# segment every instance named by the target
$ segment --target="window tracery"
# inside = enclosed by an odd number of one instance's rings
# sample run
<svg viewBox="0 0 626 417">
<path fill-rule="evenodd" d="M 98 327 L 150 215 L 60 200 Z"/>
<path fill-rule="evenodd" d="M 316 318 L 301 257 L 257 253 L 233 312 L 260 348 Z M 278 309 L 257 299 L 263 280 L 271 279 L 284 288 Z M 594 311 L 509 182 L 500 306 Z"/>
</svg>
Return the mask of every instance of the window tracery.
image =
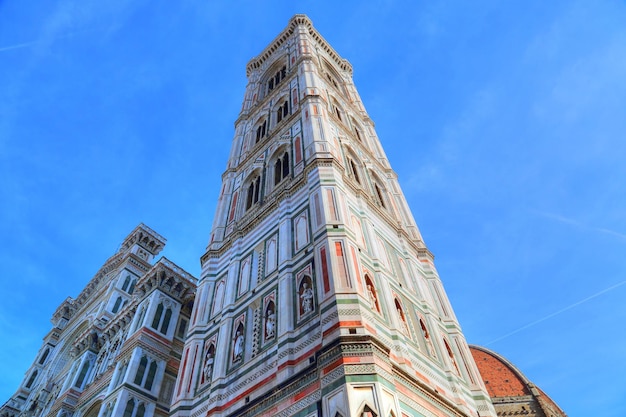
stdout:
<svg viewBox="0 0 626 417">
<path fill-rule="evenodd" d="M 288 99 L 285 99 L 276 109 L 276 124 L 280 123 L 281 121 L 289 115 L 289 103 Z"/>
<path fill-rule="evenodd" d="M 260 140 L 266 136 L 267 132 L 267 121 L 265 118 L 263 121 L 259 123 L 256 129 L 256 131 L 255 144 L 259 142 Z"/>
<path fill-rule="evenodd" d="M 253 205 L 259 202 L 260 194 L 261 183 L 261 179 L 259 175 L 256 175 L 250 182 L 248 186 L 247 192 L 246 205 L 246 211 L 250 209 Z"/>
<path fill-rule="evenodd" d="M 290 161 L 289 154 L 286 150 L 281 157 L 276 158 L 274 165 L 274 185 L 278 184 L 284 179 L 288 177 L 290 172 Z"/>
<path fill-rule="evenodd" d="M 151 391 L 154 380 L 158 366 L 157 361 L 153 359 L 149 359 L 146 355 L 143 355 L 140 361 L 133 383 L 144 388 L 149 391 Z"/>
<path fill-rule="evenodd" d="M 159 331 L 164 334 L 168 334 L 167 333 L 173 313 L 172 309 L 166 301 L 162 301 L 158 304 L 151 326 L 152 328 Z"/>
<path fill-rule="evenodd" d="M 267 89 L 267 94 L 268 94 L 272 91 L 285 79 L 287 74 L 287 70 L 286 65 L 284 65 L 279 69 L 268 79 L 266 83 Z"/>
</svg>

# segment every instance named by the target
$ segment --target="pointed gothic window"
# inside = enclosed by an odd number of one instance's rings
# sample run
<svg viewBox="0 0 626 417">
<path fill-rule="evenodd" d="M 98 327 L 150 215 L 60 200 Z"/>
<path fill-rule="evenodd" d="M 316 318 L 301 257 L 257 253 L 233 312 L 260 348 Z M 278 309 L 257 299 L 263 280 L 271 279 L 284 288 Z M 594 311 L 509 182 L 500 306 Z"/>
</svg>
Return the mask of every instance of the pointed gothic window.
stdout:
<svg viewBox="0 0 626 417">
<path fill-rule="evenodd" d="M 359 176 L 358 169 L 353 159 L 351 158 L 348 159 L 349 162 L 350 172 L 352 176 L 357 183 L 361 184 L 360 178 Z"/>
<path fill-rule="evenodd" d="M 379 415 L 373 411 L 369 406 L 365 405 L 362 412 L 360 416 L 363 417 L 376 417 Z"/>
<path fill-rule="evenodd" d="M 405 315 L 404 311 L 399 300 L 395 297 L 394 301 L 399 320 L 402 326 L 402 330 L 408 335 L 410 334 L 407 319 Z"/>
<path fill-rule="evenodd" d="M 130 294 L 132 294 L 134 290 L 134 288 L 136 284 L 136 279 L 133 278 L 129 275 L 127 275 L 122 286 L 122 290 Z"/>
<path fill-rule="evenodd" d="M 281 157 L 277 158 L 274 167 L 274 185 L 277 185 L 279 183 L 289 175 L 290 170 L 289 159 L 289 155 L 286 151 Z"/>
<path fill-rule="evenodd" d="M 288 100 L 285 100 L 276 110 L 276 124 L 280 123 L 283 119 L 287 117 L 289 113 L 289 104 Z"/>
<path fill-rule="evenodd" d="M 131 399 L 129 399 L 126 405 L 124 412 L 123 417 L 133 417 L 133 413 L 135 406 L 135 401 L 132 397 Z"/>
<path fill-rule="evenodd" d="M 259 202 L 260 188 L 260 176 L 256 176 L 250 183 L 248 187 L 246 203 L 246 210 L 250 209 L 253 205 Z"/>
<path fill-rule="evenodd" d="M 32 386 L 37 376 L 38 372 L 36 369 L 31 375 L 28 381 L 25 386 L 26 388 L 30 389 Z"/>
<path fill-rule="evenodd" d="M 122 286 L 122 290 L 126 291 L 128 287 L 130 284 L 130 279 L 131 279 L 130 275 L 127 275 Z"/>
<path fill-rule="evenodd" d="M 159 331 L 164 334 L 168 334 L 167 333 L 173 312 L 170 307 L 165 308 L 163 302 L 158 304 L 151 326 L 151 327 Z"/>
<path fill-rule="evenodd" d="M 40 364 L 44 364 L 49 354 L 50 350 L 49 348 L 46 348 L 40 359 L 38 363 Z"/>
<path fill-rule="evenodd" d="M 151 390 L 154 380 L 157 369 L 157 365 L 156 361 L 152 361 L 150 365 L 146 379 L 144 386 L 147 390 Z"/>
<path fill-rule="evenodd" d="M 148 360 L 146 356 L 143 356 L 141 359 L 133 382 L 138 385 L 142 385 L 141 384 L 143 380 L 145 371 L 147 366 Z"/>
<path fill-rule="evenodd" d="M 266 119 L 259 123 L 257 127 L 256 132 L 255 144 L 259 142 L 260 140 L 266 136 L 267 132 L 267 121 Z"/>
<path fill-rule="evenodd" d="M 375 195 L 377 202 L 382 208 L 386 208 L 385 202 L 382 189 L 381 188 L 377 183 L 374 183 Z"/>
<path fill-rule="evenodd" d="M 158 364 L 156 360 L 149 359 L 145 354 L 141 359 L 134 378 L 133 383 L 144 388 L 149 391 L 153 389 L 152 388 L 157 370 L 158 368 Z"/>
<path fill-rule="evenodd" d="M 286 78 L 286 65 L 283 65 L 282 68 L 281 68 L 274 73 L 270 77 L 267 82 L 267 94 L 268 94 L 273 90 Z"/>
<path fill-rule="evenodd" d="M 75 388 L 81 389 L 82 387 L 88 372 L 91 366 L 91 364 L 89 360 L 85 360 L 82 366 L 79 374 L 74 385 Z"/>
<path fill-rule="evenodd" d="M 459 367 L 458 366 L 452 350 L 449 344 L 445 338 L 444 337 L 443 341 L 451 363 L 453 367 L 453 368 L 457 375 L 460 375 Z"/>
<path fill-rule="evenodd" d="M 122 302 L 122 298 L 118 296 L 112 310 L 112 314 L 113 312 L 114 314 L 118 312 L 120 308 Z"/>
</svg>

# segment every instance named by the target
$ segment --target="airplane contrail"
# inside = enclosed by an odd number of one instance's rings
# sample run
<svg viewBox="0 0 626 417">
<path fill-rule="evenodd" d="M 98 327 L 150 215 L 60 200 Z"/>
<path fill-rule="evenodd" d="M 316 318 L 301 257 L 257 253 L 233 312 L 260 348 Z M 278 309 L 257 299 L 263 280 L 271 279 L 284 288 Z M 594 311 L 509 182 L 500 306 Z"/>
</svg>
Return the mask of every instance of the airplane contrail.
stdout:
<svg viewBox="0 0 626 417">
<path fill-rule="evenodd" d="M 582 304 L 601 295 L 617 288 L 625 284 L 626 284 L 626 279 L 625 281 L 620 282 L 598 292 L 581 300 L 543 317 L 525 325 L 491 341 L 484 346 L 488 346 L 492 344 L 502 340 L 535 325 Z"/>
</svg>

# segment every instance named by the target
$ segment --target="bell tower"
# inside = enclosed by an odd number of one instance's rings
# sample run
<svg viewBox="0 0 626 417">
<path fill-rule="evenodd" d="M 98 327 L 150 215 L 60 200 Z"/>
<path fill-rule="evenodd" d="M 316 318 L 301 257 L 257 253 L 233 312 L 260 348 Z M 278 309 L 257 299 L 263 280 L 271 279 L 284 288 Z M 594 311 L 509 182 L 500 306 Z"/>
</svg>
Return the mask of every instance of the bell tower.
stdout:
<svg viewBox="0 0 626 417">
<path fill-rule="evenodd" d="M 241 112 L 235 123 L 235 132 L 207 250 L 201 259 L 202 271 L 174 393 L 171 414 L 178 416 L 387 416 L 496 416 L 494 410 L 436 270 L 399 185 L 352 80 L 352 68 L 315 29 L 305 15 L 295 15 L 283 32 L 246 66 L 248 82 Z"/>
</svg>

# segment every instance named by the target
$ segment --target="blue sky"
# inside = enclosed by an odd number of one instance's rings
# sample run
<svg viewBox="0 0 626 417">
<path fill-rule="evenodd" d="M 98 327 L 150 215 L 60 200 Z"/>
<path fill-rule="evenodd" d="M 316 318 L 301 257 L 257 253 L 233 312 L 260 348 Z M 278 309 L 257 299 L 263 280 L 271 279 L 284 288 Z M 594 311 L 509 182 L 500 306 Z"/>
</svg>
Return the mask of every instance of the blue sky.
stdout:
<svg viewBox="0 0 626 417">
<path fill-rule="evenodd" d="M 626 332 L 626 254 L 626 5 L 620 1 L 474 1 L 461 4 L 439 1 L 286 1 L 282 2 L 125 0 L 52 0 L 36 3 L 8 0 L 0 2 L 0 255 L 2 294 L 0 317 L 0 402 L 13 394 L 49 329 L 52 312 L 68 296 L 76 296 L 132 229 L 142 221 L 169 239 L 163 255 L 198 276 L 200 258 L 207 244 L 219 188 L 246 83 L 244 66 L 285 27 L 292 14 L 305 12 L 333 47 L 353 64 L 355 82 L 431 252 L 468 342 L 489 347 L 509 359 L 572 416 L 626 416 Z"/>
</svg>

